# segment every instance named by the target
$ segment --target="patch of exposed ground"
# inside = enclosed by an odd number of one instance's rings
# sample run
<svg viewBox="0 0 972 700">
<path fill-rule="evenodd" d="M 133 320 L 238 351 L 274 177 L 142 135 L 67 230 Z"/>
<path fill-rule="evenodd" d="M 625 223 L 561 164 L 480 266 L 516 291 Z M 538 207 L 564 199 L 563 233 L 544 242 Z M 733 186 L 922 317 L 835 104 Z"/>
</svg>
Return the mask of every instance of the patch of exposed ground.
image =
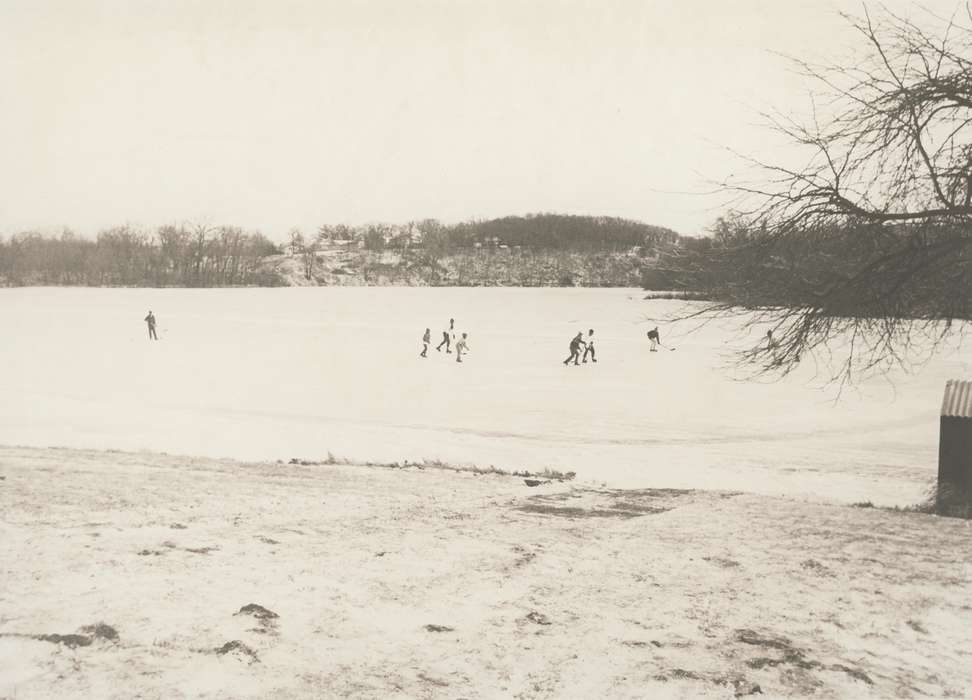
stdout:
<svg viewBox="0 0 972 700">
<path fill-rule="evenodd" d="M 624 519 L 664 513 L 683 505 L 689 505 L 699 498 L 699 493 L 691 490 L 669 489 L 607 490 L 577 487 L 572 489 L 533 495 L 516 504 L 515 508 L 521 512 L 574 519 L 593 518 L 615 518 Z M 737 494 L 724 492 L 718 495 L 725 497 Z M 707 494 L 702 498 L 711 499 L 713 495 Z"/>
<path fill-rule="evenodd" d="M 29 634 L 25 633 L 0 633 L 0 638 L 22 638 L 62 645 L 69 648 L 87 647 L 100 640 L 111 642 L 117 642 L 119 638 L 118 632 L 111 626 L 104 623 L 95 623 L 97 624 L 83 626 L 75 633 L 64 634 L 54 633 Z"/>
</svg>

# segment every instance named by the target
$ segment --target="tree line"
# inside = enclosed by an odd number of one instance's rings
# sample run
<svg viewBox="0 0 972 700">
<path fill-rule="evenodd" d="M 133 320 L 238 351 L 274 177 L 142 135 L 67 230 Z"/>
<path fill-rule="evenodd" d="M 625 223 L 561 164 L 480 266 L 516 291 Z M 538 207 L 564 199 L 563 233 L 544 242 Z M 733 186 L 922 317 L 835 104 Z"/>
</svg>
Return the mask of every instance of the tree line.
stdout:
<svg viewBox="0 0 972 700">
<path fill-rule="evenodd" d="M 245 285 L 277 285 L 283 283 L 273 274 L 262 270 L 261 263 L 266 256 L 280 252 L 277 246 L 263 235 L 228 226 L 177 226 L 167 225 L 148 232 L 128 225 L 101 231 L 94 240 L 83 238 L 67 230 L 56 236 L 30 232 L 16 234 L 6 240 L 0 238 L 0 284 L 15 285 L 141 286 L 169 286 L 202 287 Z"/>
<path fill-rule="evenodd" d="M 536 250 L 557 254 L 601 255 L 636 249 L 649 256 L 677 245 L 682 237 L 670 229 L 619 218 L 543 214 L 446 224 L 430 218 L 401 224 L 323 225 L 311 236 L 292 228 L 285 246 L 278 246 L 261 234 L 230 226 L 166 225 L 149 231 L 130 226 L 116 227 L 100 232 L 94 240 L 83 238 L 67 230 L 57 236 L 25 231 L 0 242 L 0 285 L 169 286 L 203 287 L 245 285 L 275 286 L 286 282 L 265 263 L 267 257 L 287 253 L 300 259 L 307 280 L 314 276 L 319 253 L 326 248 L 343 247 L 374 252 L 399 252 L 403 265 L 435 268 L 442 259 L 461 252 L 515 250 L 522 256 Z M 544 273 L 556 280 L 565 276 L 558 268 Z"/>
</svg>

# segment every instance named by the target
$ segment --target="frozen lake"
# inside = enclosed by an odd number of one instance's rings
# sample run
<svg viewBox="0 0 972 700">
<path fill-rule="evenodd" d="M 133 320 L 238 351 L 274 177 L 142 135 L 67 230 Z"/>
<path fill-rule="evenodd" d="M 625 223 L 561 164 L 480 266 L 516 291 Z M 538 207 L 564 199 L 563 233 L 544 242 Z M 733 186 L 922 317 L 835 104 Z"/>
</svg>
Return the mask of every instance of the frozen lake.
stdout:
<svg viewBox="0 0 972 700">
<path fill-rule="evenodd" d="M 918 501 L 937 471 L 938 410 L 946 378 L 969 378 L 970 365 L 956 352 L 938 357 L 917 374 L 872 380 L 833 403 L 834 392 L 815 389 L 808 371 L 776 383 L 734 382 L 726 368 L 726 328 L 712 325 L 694 333 L 662 325 L 662 338 L 677 350 L 648 353 L 646 318 L 680 307 L 681 302 L 645 301 L 640 290 L 595 289 L 317 288 L 197 290 L 28 288 L 0 290 L 0 444 L 136 449 L 247 459 L 323 458 L 327 455 L 387 461 L 434 459 L 505 468 L 574 470 L 580 478 L 620 486 L 724 488 L 888 504 L 909 504 Z M 571 335 L 594 327 L 599 363 L 566 368 L 562 364 Z M 462 365 L 434 349 L 450 316 L 469 337 L 471 352 Z M 160 342 L 148 342 L 143 318 L 151 308 L 159 319 Z M 417 357 L 426 326 L 434 338 L 428 359 Z"/>
</svg>

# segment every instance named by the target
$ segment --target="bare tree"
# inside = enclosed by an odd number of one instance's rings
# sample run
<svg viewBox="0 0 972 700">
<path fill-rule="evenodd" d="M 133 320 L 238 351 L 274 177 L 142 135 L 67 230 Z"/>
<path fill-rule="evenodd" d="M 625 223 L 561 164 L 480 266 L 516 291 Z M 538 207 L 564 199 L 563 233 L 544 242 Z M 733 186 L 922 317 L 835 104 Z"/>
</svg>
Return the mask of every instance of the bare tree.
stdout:
<svg viewBox="0 0 972 700">
<path fill-rule="evenodd" d="M 972 9 L 967 5 L 948 18 L 915 6 L 915 20 L 882 7 L 876 15 L 844 16 L 861 37 L 862 53 L 852 61 L 823 66 L 795 60 L 798 70 L 819 89 L 812 101 L 812 116 L 804 122 L 768 114 L 770 128 L 798 149 L 801 165 L 795 168 L 746 158 L 757 174 L 745 181 L 730 179 L 723 186 L 734 195 L 733 214 L 717 223 L 712 241 L 669 258 L 669 271 L 679 283 L 709 293 L 714 301 L 692 315 L 706 317 L 745 313 L 750 323 L 773 329 L 773 337 L 745 352 L 742 359 L 757 371 L 787 373 L 809 355 L 830 354 L 833 378 L 847 381 L 857 372 L 918 362 L 956 329 L 952 321 L 972 316 L 972 32 Z"/>
</svg>

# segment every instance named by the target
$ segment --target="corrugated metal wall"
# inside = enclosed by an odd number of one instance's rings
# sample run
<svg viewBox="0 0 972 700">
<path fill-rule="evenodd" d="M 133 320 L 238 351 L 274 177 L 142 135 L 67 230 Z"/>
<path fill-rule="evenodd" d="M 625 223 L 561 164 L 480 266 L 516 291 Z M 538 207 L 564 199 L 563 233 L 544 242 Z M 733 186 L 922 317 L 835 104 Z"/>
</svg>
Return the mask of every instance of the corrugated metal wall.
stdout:
<svg viewBox="0 0 972 700">
<path fill-rule="evenodd" d="M 941 411 L 942 416 L 965 418 L 972 418 L 972 381 L 947 380 Z"/>
</svg>

